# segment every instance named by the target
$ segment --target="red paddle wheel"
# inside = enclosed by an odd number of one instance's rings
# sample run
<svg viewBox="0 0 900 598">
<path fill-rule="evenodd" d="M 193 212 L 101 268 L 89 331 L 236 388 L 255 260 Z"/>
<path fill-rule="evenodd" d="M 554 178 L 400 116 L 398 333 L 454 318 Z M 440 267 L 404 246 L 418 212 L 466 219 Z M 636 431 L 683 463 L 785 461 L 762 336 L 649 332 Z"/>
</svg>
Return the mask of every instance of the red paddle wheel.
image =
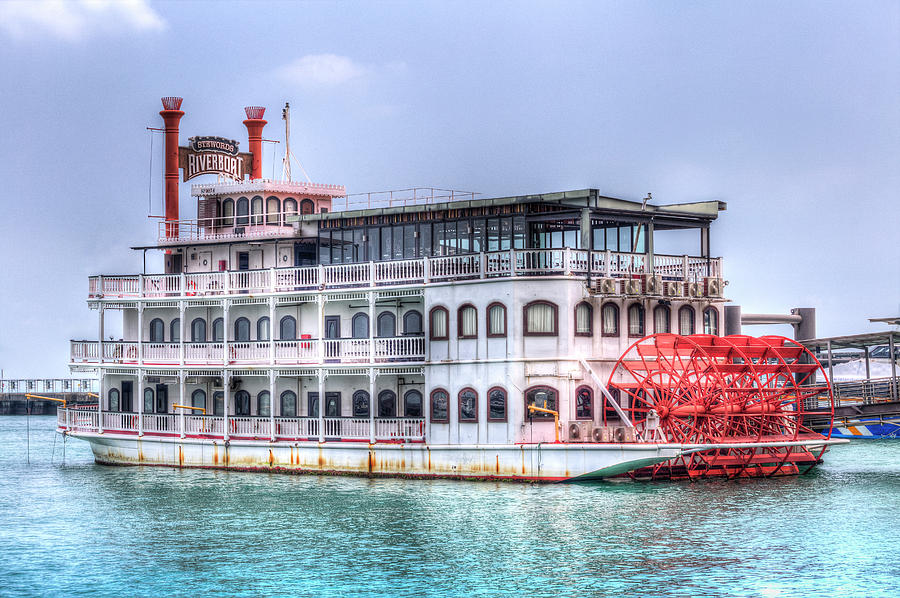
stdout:
<svg viewBox="0 0 900 598">
<path fill-rule="evenodd" d="M 810 415 L 833 417 L 833 398 L 825 371 L 813 355 L 796 341 L 776 335 L 767 337 L 657 334 L 638 340 L 619 358 L 607 383 L 643 440 L 683 444 L 736 445 L 689 452 L 662 464 L 632 472 L 632 477 L 652 478 L 754 477 L 803 473 L 818 462 L 826 447 L 815 443 L 827 438 L 803 425 Z"/>
</svg>

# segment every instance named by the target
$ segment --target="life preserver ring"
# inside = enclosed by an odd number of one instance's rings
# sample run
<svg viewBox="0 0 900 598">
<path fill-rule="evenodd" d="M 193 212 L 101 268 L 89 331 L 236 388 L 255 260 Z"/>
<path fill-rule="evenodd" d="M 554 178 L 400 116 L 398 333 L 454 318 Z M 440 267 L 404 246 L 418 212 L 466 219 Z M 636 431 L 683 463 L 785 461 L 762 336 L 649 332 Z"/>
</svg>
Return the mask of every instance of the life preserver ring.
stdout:
<svg viewBox="0 0 900 598">
<path fill-rule="evenodd" d="M 186 296 L 195 296 L 197 287 L 196 281 L 191 280 L 187 284 L 187 289 Z"/>
<path fill-rule="evenodd" d="M 229 348 L 229 352 L 230 360 L 232 361 L 236 360 L 237 354 L 235 346 L 231 345 Z"/>
</svg>

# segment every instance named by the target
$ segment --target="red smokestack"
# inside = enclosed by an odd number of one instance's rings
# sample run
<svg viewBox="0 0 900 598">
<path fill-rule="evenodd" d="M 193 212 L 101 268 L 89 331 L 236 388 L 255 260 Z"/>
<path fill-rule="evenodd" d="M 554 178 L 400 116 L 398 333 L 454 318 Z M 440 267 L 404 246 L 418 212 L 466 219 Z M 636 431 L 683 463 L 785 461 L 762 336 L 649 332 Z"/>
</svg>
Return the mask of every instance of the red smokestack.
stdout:
<svg viewBox="0 0 900 598">
<path fill-rule="evenodd" d="M 166 238 L 178 237 L 179 204 L 179 123 L 184 113 L 180 110 L 183 99 L 179 97 L 163 97 L 161 99 L 164 109 L 160 112 L 165 124 L 165 167 L 164 171 Z"/>
<path fill-rule="evenodd" d="M 262 132 L 263 128 L 267 123 L 263 118 L 265 111 L 265 107 L 257 107 L 251 106 L 245 108 L 245 112 L 247 119 L 242 122 L 247 128 L 248 132 L 249 150 L 252 154 L 251 180 L 262 179 L 262 166 L 261 162 L 262 154 Z"/>
</svg>

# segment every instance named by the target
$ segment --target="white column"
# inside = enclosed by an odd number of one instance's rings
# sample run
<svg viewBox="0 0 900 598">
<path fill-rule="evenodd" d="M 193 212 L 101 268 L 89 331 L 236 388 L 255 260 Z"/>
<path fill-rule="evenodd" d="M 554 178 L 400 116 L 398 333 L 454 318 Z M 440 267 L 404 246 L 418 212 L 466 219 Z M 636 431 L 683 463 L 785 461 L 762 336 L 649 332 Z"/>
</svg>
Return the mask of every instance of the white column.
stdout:
<svg viewBox="0 0 900 598">
<path fill-rule="evenodd" d="M 324 386 L 325 374 L 324 369 L 320 367 L 318 370 L 318 417 L 319 439 L 320 444 L 324 442 L 324 408 L 325 404 L 324 395 Z"/>
<path fill-rule="evenodd" d="M 275 361 L 275 342 L 274 337 L 275 315 L 275 298 L 270 296 L 268 301 L 269 313 L 269 359 L 270 365 L 274 365 Z M 272 399 L 274 402 L 274 395 Z"/>
<path fill-rule="evenodd" d="M 375 391 L 376 389 L 376 372 L 375 368 L 369 368 L 369 399 L 370 397 L 369 406 L 369 436 L 370 436 L 369 440 L 370 444 L 374 444 L 376 440 L 375 437 L 375 422 L 374 418 L 376 403 Z"/>
<path fill-rule="evenodd" d="M 138 436 L 143 437 L 143 420 L 144 410 L 143 412 L 144 405 L 143 384 L 144 376 L 141 370 L 139 369 L 136 377 L 137 383 L 137 390 L 136 394 L 138 399 Z"/>
<path fill-rule="evenodd" d="M 223 373 L 223 441 L 229 441 L 228 424 L 228 411 L 230 388 L 230 374 L 228 370 L 224 370 Z"/>
<path fill-rule="evenodd" d="M 274 442 L 276 438 L 275 433 L 274 410 L 276 386 L 276 377 L 277 373 L 274 369 L 270 369 L 269 374 L 269 381 L 270 403 L 269 409 L 270 435 L 270 440 Z"/>
<path fill-rule="evenodd" d="M 369 317 L 369 364 L 374 363 L 375 349 L 375 320 L 376 316 L 375 311 L 375 291 L 368 291 Z"/>
<path fill-rule="evenodd" d="M 100 380 L 98 402 L 98 433 L 103 433 L 102 409 L 102 405 L 105 395 L 105 380 L 106 376 L 105 371 L 101 366 L 100 369 Z"/>
<path fill-rule="evenodd" d="M 179 325 L 180 329 L 179 340 L 179 362 L 182 367 L 185 363 L 185 333 L 186 327 L 185 323 L 186 315 L 186 308 L 185 301 L 181 300 L 179 303 Z M 182 280 L 184 276 L 182 272 Z M 183 402 L 183 395 L 182 400 Z"/>
<path fill-rule="evenodd" d="M 102 404 L 105 397 L 104 380 L 105 382 L 105 371 L 103 367 L 103 347 L 104 325 L 104 308 L 101 302 L 99 309 L 99 342 L 98 346 L 99 354 L 100 386 L 100 390 L 98 400 L 98 433 L 103 433 L 103 424 L 102 415 L 103 411 Z"/>
<path fill-rule="evenodd" d="M 228 339 L 230 327 L 229 322 L 229 300 L 225 299 L 223 302 L 223 364 L 227 367 L 229 359 L 229 352 Z"/>
<path fill-rule="evenodd" d="M 143 318 L 144 306 L 142 302 L 138 302 L 138 318 L 137 343 L 138 344 L 137 351 L 137 360 L 139 370 L 142 366 L 143 362 Z"/>
<path fill-rule="evenodd" d="M 182 405 L 186 405 L 188 404 L 185 399 L 185 374 L 184 370 L 179 370 L 179 398 L 178 404 Z M 180 410 L 180 437 L 185 438 L 185 409 L 183 406 Z M 183 343 L 182 348 L 183 350 Z"/>
<path fill-rule="evenodd" d="M 317 326 L 318 334 L 318 352 L 319 364 L 324 363 L 325 350 L 324 341 L 324 295 L 320 293 L 317 296 L 317 304 L 318 322 Z"/>
</svg>

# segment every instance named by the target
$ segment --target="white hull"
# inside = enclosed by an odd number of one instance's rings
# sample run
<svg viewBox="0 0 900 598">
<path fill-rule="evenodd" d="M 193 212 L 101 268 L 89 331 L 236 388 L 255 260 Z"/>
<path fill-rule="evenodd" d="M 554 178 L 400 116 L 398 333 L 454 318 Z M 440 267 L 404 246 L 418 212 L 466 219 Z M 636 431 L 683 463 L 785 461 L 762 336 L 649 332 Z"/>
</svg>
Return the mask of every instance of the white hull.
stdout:
<svg viewBox="0 0 900 598">
<path fill-rule="evenodd" d="M 242 470 L 375 476 L 493 479 L 552 482 L 576 479 L 598 479 L 619 475 L 632 470 L 668 460 L 678 455 L 681 447 L 661 444 L 535 444 L 503 445 L 431 445 L 423 443 L 301 442 L 296 443 L 241 440 L 226 442 L 203 439 L 153 437 L 79 432 L 69 434 L 89 441 L 97 463 L 117 465 L 161 465 L 179 467 L 203 467 Z"/>
</svg>

